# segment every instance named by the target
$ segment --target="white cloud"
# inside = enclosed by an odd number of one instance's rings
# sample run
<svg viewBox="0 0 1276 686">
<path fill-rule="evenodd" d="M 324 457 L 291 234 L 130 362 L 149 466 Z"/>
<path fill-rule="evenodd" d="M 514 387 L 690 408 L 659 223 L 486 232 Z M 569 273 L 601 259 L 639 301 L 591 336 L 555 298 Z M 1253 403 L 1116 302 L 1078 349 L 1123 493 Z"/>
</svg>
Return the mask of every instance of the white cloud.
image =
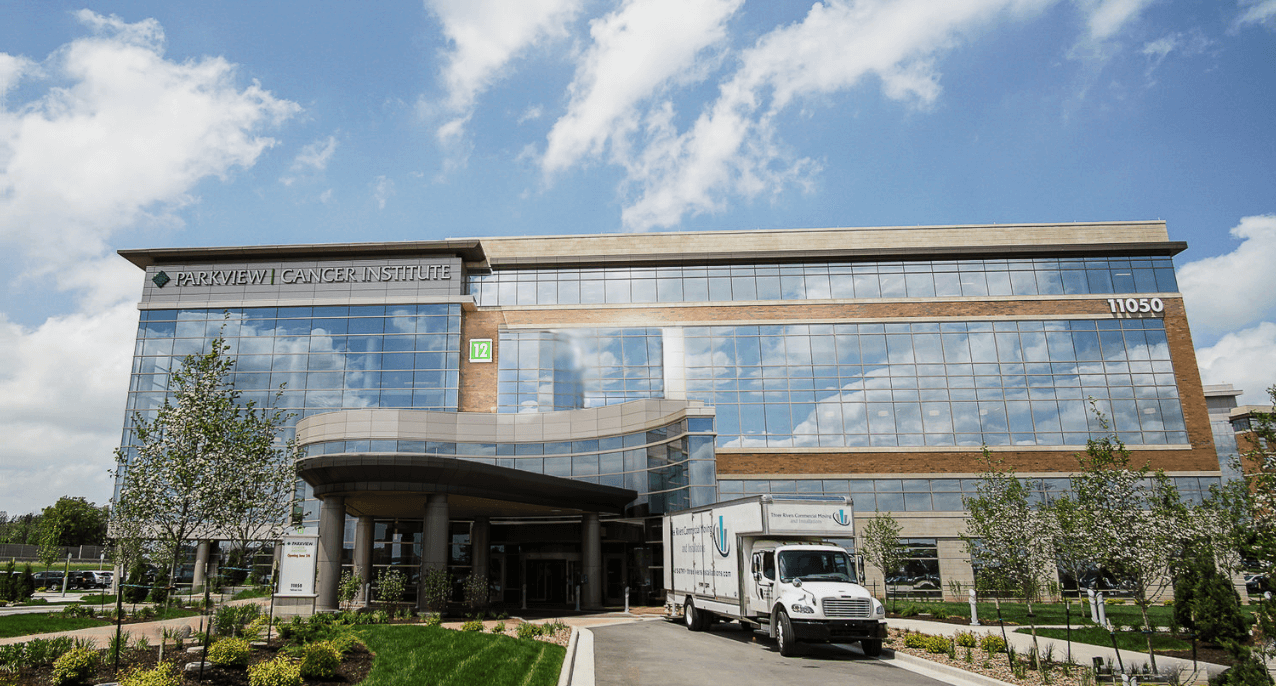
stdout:
<svg viewBox="0 0 1276 686">
<path fill-rule="evenodd" d="M 0 443 L 0 501 L 10 513 L 37 511 L 63 495 L 84 496 L 102 505 L 112 495 L 108 471 L 114 466 L 112 452 L 119 444 L 137 317 L 136 307 L 119 302 L 106 310 L 53 317 L 36 328 L 24 328 L 0 316 L 0 408 L 6 440 Z"/>
<path fill-rule="evenodd" d="M 1234 23 L 1237 28 L 1253 24 L 1269 24 L 1276 20 L 1276 0 L 1240 0 L 1240 6 L 1243 10 Z"/>
<path fill-rule="evenodd" d="M 330 136 L 313 142 L 303 147 L 290 166 L 290 171 L 299 174 L 320 172 L 324 171 L 334 154 L 338 146 L 338 142 L 335 136 Z M 285 185 L 290 186 L 297 180 L 299 176 L 290 175 L 281 177 L 280 181 Z"/>
<path fill-rule="evenodd" d="M 555 124 L 549 135 L 541 167 L 548 175 L 569 168 L 583 157 L 599 155 L 609 138 L 623 135 L 638 128 L 635 106 L 649 98 L 665 83 L 688 79 L 695 71 L 698 56 L 706 49 L 722 43 L 726 38 L 726 22 L 737 10 L 744 0 L 630 0 L 614 12 L 589 23 L 593 44 L 582 56 L 569 91 L 572 95 L 567 111 Z"/>
<path fill-rule="evenodd" d="M 35 326 L 20 326 L 0 312 L 0 412 L 7 441 L 0 448 L 0 499 L 10 511 L 28 511 L 53 503 L 61 495 L 84 495 L 102 503 L 110 494 L 111 451 L 119 442 L 137 314 L 134 302 L 140 291 L 140 271 L 110 252 L 112 237 L 125 230 L 150 225 L 181 226 L 176 210 L 197 200 L 191 194 L 197 183 L 211 176 L 226 178 L 234 167 L 251 167 L 274 140 L 261 132 L 299 111 L 297 104 L 279 99 L 256 83 L 243 87 L 236 83 L 235 66 L 216 56 L 175 62 L 164 58 L 164 30 L 153 19 L 133 23 L 83 10 L 75 15 L 93 34 L 67 43 L 40 64 L 23 57 L 0 55 L 0 95 L 13 93 L 19 78 L 37 95 L 24 102 L 0 101 L 0 242 L 29 267 L 19 278 L 45 277 L 59 290 L 77 293 L 79 312 L 56 315 Z"/>
<path fill-rule="evenodd" d="M 277 123 L 297 111 L 296 104 L 278 99 L 256 84 L 241 89 L 234 81 L 235 66 L 216 56 L 179 63 L 164 59 L 159 26 L 149 21 L 130 26 L 83 10 L 77 15 L 100 34 L 71 42 L 51 57 L 44 71 L 59 81 L 38 100 L 0 108 L 0 240 L 16 244 L 36 258 L 36 274 L 51 272 L 71 261 L 103 254 L 108 237 L 121 228 L 150 220 L 173 221 L 172 210 L 191 202 L 189 191 L 201 178 L 226 175 L 233 166 L 250 166 L 274 140 L 257 134 L 264 125 Z"/>
<path fill-rule="evenodd" d="M 1150 60 L 1147 71 L 1149 75 L 1172 53 L 1176 52 L 1183 56 L 1191 56 L 1198 55 L 1206 51 L 1212 43 L 1198 27 L 1186 32 L 1175 32 L 1144 44 L 1141 53 Z"/>
<path fill-rule="evenodd" d="M 1240 399 L 1241 404 L 1269 404 L 1270 400 L 1266 390 L 1276 383 L 1276 324 L 1265 321 L 1256 326 L 1224 335 L 1215 345 L 1197 350 L 1196 354 L 1203 384 L 1220 384 L 1229 383 L 1245 392 Z"/>
<path fill-rule="evenodd" d="M 379 209 L 384 210 L 388 199 L 394 195 L 396 191 L 394 181 L 383 175 L 375 178 L 371 184 L 373 198 L 377 204 Z"/>
<path fill-rule="evenodd" d="M 1271 269 L 1276 260 L 1276 214 L 1243 217 L 1239 224 L 1230 230 L 1230 235 L 1242 242 L 1232 252 L 1187 263 L 1179 266 L 1177 276 L 1193 329 L 1220 331 L 1234 330 L 1270 318 L 1276 305 L 1276 270 Z"/>
<path fill-rule="evenodd" d="M 475 104 L 477 97 L 503 76 L 505 66 L 522 53 L 546 40 L 565 36 L 567 25 L 580 10 L 581 0 L 520 0 L 514 3 L 503 0 L 426 0 L 426 7 L 436 15 L 450 44 L 450 51 L 443 56 L 444 65 L 441 77 L 447 92 L 445 107 L 454 116 L 436 132 L 440 142 L 448 145 L 462 133 Z"/>
<path fill-rule="evenodd" d="M 718 98 L 685 133 L 675 130 L 672 104 L 653 109 L 642 123 L 646 147 L 628 163 L 629 180 L 638 197 L 623 210 L 623 224 L 632 231 L 676 225 L 686 215 L 716 211 L 729 193 L 752 197 L 803 182 L 817 165 L 813 160 L 791 159 L 776 141 L 775 117 L 796 99 L 846 90 L 874 77 L 887 97 L 924 108 L 937 100 L 940 89 L 935 57 L 957 45 L 965 36 L 1003 18 L 1021 18 L 1038 13 L 1053 0 L 977 0 L 957 2 L 859 0 L 815 4 L 803 21 L 771 31 L 740 56 L 740 69 L 720 87 Z"/>
<path fill-rule="evenodd" d="M 1087 32 L 1081 43 L 1095 45 L 1112 39 L 1140 15 L 1143 11 L 1158 0 L 1078 0 L 1077 4 L 1086 16 Z"/>
</svg>

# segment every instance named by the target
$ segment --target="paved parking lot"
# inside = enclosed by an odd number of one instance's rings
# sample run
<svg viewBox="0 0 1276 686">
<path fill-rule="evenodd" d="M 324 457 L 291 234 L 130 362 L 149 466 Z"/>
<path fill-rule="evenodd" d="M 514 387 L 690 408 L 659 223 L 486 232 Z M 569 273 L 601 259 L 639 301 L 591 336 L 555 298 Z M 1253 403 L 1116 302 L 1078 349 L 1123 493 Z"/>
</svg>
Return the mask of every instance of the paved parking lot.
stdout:
<svg viewBox="0 0 1276 686">
<path fill-rule="evenodd" d="M 770 640 L 733 624 L 720 624 L 705 632 L 690 632 L 680 624 L 661 621 L 660 620 L 593 628 L 595 683 L 599 686 L 664 686 L 718 684 L 726 686 L 753 683 L 824 683 L 851 679 L 871 681 L 875 686 L 934 686 L 943 683 L 893 666 L 887 662 L 866 657 L 855 647 L 836 645 L 810 645 L 801 657 L 782 658 Z"/>
</svg>

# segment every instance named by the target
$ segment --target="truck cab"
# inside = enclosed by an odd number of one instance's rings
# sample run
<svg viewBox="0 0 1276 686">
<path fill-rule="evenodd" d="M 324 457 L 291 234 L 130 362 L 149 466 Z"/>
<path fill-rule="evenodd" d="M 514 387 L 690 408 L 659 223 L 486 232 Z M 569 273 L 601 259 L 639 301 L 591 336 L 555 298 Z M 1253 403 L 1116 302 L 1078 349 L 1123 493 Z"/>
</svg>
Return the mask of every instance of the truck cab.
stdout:
<svg viewBox="0 0 1276 686">
<path fill-rule="evenodd" d="M 748 615 L 768 628 L 770 635 L 779 642 L 782 653 L 791 653 L 794 644 L 804 642 L 847 642 L 859 640 L 866 655 L 880 656 L 884 629 L 885 609 L 859 583 L 859 572 L 850 555 L 842 548 L 831 545 L 758 541 L 752 547 L 750 570 L 751 574 Z"/>
</svg>

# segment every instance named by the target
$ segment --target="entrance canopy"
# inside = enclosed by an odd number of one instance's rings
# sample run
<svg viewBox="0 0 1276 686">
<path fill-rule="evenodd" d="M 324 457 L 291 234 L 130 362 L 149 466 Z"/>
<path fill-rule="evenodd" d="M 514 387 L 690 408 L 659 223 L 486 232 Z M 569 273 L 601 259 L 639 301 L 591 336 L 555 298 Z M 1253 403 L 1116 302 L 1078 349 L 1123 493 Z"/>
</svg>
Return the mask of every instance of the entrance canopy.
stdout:
<svg viewBox="0 0 1276 686">
<path fill-rule="evenodd" d="M 297 462 L 299 476 L 312 486 L 315 495 L 321 498 L 332 495 L 344 496 L 347 510 L 351 513 L 384 516 L 421 516 L 427 494 L 447 494 L 453 516 L 485 515 L 495 517 L 548 516 L 589 512 L 623 514 L 624 507 L 638 496 L 636 491 L 453 458 L 425 455 L 383 454 L 345 454 L 303 458 Z"/>
</svg>

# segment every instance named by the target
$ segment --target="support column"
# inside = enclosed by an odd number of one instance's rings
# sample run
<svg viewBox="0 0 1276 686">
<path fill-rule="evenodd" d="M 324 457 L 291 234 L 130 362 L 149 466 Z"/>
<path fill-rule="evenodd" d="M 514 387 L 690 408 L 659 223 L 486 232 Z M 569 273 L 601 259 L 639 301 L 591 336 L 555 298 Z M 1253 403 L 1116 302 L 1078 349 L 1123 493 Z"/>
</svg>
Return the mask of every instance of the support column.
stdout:
<svg viewBox="0 0 1276 686">
<path fill-rule="evenodd" d="M 345 521 L 344 496 L 328 496 L 323 498 L 320 510 L 319 531 L 319 543 L 317 556 L 316 611 L 335 611 L 339 609 L 339 585 Z"/>
<path fill-rule="evenodd" d="M 362 579 L 361 587 L 356 600 L 366 606 L 371 602 L 368 591 L 372 580 L 372 550 L 375 531 L 373 518 L 367 515 L 358 517 L 356 526 L 354 556 L 353 554 L 354 573 Z"/>
<path fill-rule="evenodd" d="M 422 540 L 421 578 L 423 581 L 430 570 L 446 570 L 448 558 L 449 508 L 446 494 L 429 495 L 426 505 Z M 427 610 L 424 593 L 418 593 L 418 607 L 423 610 Z M 442 607 L 435 610 L 441 611 Z"/>
<path fill-rule="evenodd" d="M 602 593 L 603 577 L 601 547 L 601 528 L 597 512 L 582 515 L 582 572 L 585 578 L 582 587 L 582 609 L 598 609 L 602 607 Z"/>
<path fill-rule="evenodd" d="M 192 588 L 192 593 L 202 592 L 206 581 L 205 571 L 209 558 L 211 543 L 207 540 L 201 540 L 197 543 L 195 564 L 193 573 Z"/>
<path fill-rule="evenodd" d="M 474 574 L 486 579 L 489 573 L 490 537 L 490 520 L 486 517 L 476 517 L 471 528 L 472 562 L 472 570 Z"/>
</svg>

